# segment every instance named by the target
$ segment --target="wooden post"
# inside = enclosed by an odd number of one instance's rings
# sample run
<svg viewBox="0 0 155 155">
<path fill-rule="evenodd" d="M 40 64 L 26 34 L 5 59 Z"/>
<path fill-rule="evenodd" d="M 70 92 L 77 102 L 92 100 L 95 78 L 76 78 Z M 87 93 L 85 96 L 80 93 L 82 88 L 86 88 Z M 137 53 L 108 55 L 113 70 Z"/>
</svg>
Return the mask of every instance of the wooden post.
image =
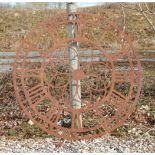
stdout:
<svg viewBox="0 0 155 155">
<path fill-rule="evenodd" d="M 70 104 L 72 105 L 70 106 L 76 109 L 80 109 L 81 107 L 81 87 L 80 80 L 75 81 L 77 80 L 70 79 L 71 81 L 70 87 L 71 91 L 71 99 L 72 99 Z M 68 51 L 70 63 L 72 69 L 72 73 L 73 72 L 78 69 L 79 69 L 78 51 L 78 42 L 71 42 Z M 75 13 L 77 10 L 77 8 L 76 3 L 70 2 L 68 4 L 67 2 L 67 6 L 68 20 L 71 21 L 72 21 L 76 19 L 76 16 L 73 14 L 71 13 Z M 69 22 L 68 25 L 68 37 L 69 39 L 73 39 L 75 36 L 75 31 L 77 28 L 78 27 L 73 24 L 74 23 Z M 80 126 L 82 126 L 82 120 L 81 118 L 81 122 Z M 75 119 L 75 124 L 77 124 L 76 120 Z M 72 79 L 72 76 L 71 77 Z"/>
</svg>

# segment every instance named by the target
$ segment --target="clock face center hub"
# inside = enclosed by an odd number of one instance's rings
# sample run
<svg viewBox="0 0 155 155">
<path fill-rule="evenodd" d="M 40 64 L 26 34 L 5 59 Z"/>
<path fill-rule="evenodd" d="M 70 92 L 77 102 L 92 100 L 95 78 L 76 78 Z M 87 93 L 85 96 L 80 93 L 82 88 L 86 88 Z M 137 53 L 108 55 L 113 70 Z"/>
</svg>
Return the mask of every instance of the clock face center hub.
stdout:
<svg viewBox="0 0 155 155">
<path fill-rule="evenodd" d="M 84 79 L 85 75 L 83 71 L 79 69 L 75 70 L 74 70 L 72 74 L 72 79 L 75 80 L 80 80 Z"/>
</svg>

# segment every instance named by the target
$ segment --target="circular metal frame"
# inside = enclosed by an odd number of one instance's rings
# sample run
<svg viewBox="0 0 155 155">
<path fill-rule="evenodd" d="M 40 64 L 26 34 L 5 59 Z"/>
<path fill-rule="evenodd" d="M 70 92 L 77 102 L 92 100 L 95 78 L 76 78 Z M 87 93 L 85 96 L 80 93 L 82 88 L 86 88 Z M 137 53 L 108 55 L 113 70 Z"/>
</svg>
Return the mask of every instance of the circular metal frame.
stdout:
<svg viewBox="0 0 155 155">
<path fill-rule="evenodd" d="M 111 132 L 118 127 L 122 125 L 132 112 L 138 100 L 140 93 L 142 82 L 142 75 L 140 61 L 127 35 L 117 27 L 114 23 L 107 20 L 106 18 L 91 14 L 85 14 L 79 13 L 74 14 L 77 18 L 71 22 L 75 28 L 75 37 L 67 40 L 67 35 L 66 26 L 72 21 L 68 21 L 68 14 L 63 14 L 50 18 L 45 21 L 40 23 L 28 33 L 17 50 L 16 59 L 13 71 L 13 81 L 17 99 L 24 112 L 36 125 L 48 133 L 58 137 L 71 140 L 88 139 L 98 137 Z M 78 47 L 75 51 L 78 62 L 78 69 L 74 70 L 70 63 L 71 61 L 68 55 L 68 49 L 71 49 L 74 42 L 78 43 Z M 75 99 L 76 95 L 76 102 L 81 102 L 82 106 L 76 109 L 71 106 Z M 71 84 L 73 79 L 76 87 L 75 94 L 71 97 Z M 35 53 L 36 59 L 31 60 L 28 58 Z M 81 92 L 78 91 L 80 87 Z"/>
</svg>

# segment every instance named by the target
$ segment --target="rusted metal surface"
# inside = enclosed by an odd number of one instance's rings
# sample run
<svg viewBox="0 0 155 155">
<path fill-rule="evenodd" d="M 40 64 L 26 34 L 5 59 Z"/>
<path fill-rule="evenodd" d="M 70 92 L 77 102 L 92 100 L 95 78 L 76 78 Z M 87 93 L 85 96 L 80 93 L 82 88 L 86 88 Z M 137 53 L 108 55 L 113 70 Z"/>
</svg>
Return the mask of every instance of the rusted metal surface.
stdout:
<svg viewBox="0 0 155 155">
<path fill-rule="evenodd" d="M 13 74 L 14 86 L 17 99 L 23 110 L 32 121 L 39 127 L 48 133 L 61 138 L 72 140 L 87 139 L 101 136 L 110 132 L 122 125 L 132 112 L 137 102 L 141 89 L 142 77 L 140 61 L 127 35 L 123 32 L 112 22 L 93 14 L 83 14 L 77 13 L 75 19 L 71 23 L 77 27 L 74 38 L 67 39 L 67 31 L 68 19 L 68 14 L 61 14 L 38 24 L 23 40 L 17 51 L 15 63 L 14 62 Z M 78 59 L 78 66 L 76 70 L 73 69 L 71 65 L 67 49 L 72 48 L 72 42 L 78 42 L 78 53 L 76 56 Z M 39 61 L 29 61 L 30 52 L 35 51 L 39 52 Z M 72 108 L 70 104 L 75 100 L 80 101 L 82 105 L 81 108 L 77 109 Z M 71 94 L 71 80 L 75 81 L 76 90 L 81 89 L 80 94 L 75 90 L 75 94 Z M 118 61 L 121 59 L 125 61 L 123 64 Z M 110 43 L 112 39 L 114 43 Z M 80 86 L 78 81 L 80 81 Z"/>
</svg>

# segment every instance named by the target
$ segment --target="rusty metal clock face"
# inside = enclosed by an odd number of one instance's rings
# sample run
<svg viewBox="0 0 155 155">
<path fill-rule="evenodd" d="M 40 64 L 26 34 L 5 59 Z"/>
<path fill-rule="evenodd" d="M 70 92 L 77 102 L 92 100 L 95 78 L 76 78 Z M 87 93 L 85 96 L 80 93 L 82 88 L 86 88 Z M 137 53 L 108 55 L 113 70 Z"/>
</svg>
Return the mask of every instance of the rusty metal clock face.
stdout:
<svg viewBox="0 0 155 155">
<path fill-rule="evenodd" d="M 32 121 L 39 127 L 48 133 L 61 138 L 73 140 L 83 139 L 87 139 L 101 136 L 112 131 L 121 125 L 128 117 L 132 112 L 140 95 L 141 85 L 141 67 L 140 62 L 131 43 L 125 33 L 120 30 L 116 25 L 105 18 L 90 14 L 74 14 L 75 18 L 72 22 L 72 24 L 75 29 L 74 37 L 70 39 L 67 39 L 67 26 L 70 21 L 68 21 L 68 14 L 61 14 L 38 24 L 23 40 L 17 51 L 16 60 L 14 64 L 13 76 L 15 92 L 16 92 L 17 99 L 23 110 Z M 69 55 L 68 49 L 72 50 L 78 62 L 76 69 L 71 65 L 72 61 Z M 81 107 L 74 108 L 70 105 L 75 102 L 81 102 Z M 75 49 L 73 43 L 78 43 Z"/>
</svg>

